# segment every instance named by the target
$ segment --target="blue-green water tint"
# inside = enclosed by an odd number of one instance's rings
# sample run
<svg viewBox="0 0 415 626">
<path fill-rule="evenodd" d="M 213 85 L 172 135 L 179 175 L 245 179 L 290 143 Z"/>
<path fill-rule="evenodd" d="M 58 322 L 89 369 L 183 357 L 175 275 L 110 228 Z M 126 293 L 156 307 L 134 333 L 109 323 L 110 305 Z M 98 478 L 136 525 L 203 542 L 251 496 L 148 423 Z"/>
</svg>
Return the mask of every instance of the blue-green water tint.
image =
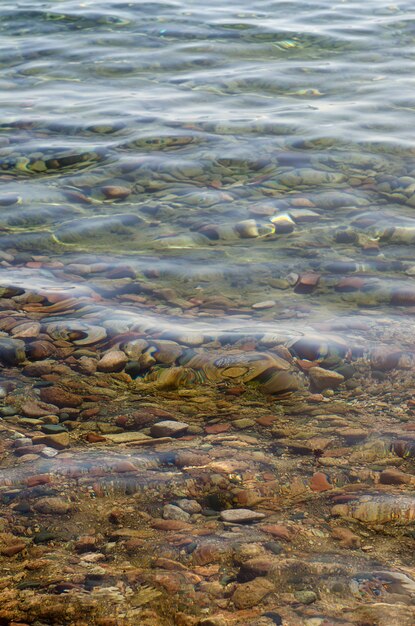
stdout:
<svg viewBox="0 0 415 626">
<path fill-rule="evenodd" d="M 0 291 L 1 303 L 0 356 L 6 366 L 21 366 L 23 353 L 31 360 L 36 341 L 63 342 L 77 376 L 95 380 L 76 360 L 101 356 L 109 347 L 124 350 L 130 362 L 123 368 L 132 378 L 105 379 L 105 385 L 136 394 L 138 384 L 163 378 L 162 390 L 203 384 L 261 383 L 248 389 L 260 415 L 280 411 L 279 399 L 271 405 L 266 393 L 291 390 L 292 381 L 272 377 L 287 357 L 301 378 L 301 391 L 309 391 L 308 360 L 343 374 L 348 387 L 341 387 L 355 412 L 344 416 L 337 404 L 325 418 L 336 448 L 360 446 L 366 434 L 339 434 L 335 428 L 358 428 L 367 406 L 369 442 L 384 447 L 358 450 L 349 465 L 325 465 L 335 486 L 367 481 L 373 489 L 392 452 L 409 464 L 415 444 L 406 423 L 412 419 L 413 319 L 415 308 L 415 94 L 415 13 L 411 1 L 349 1 L 233 2 L 33 1 L 23 0 L 0 7 Z M 301 414 L 305 431 L 277 429 L 267 466 L 288 458 L 287 483 L 294 482 L 296 455 L 310 455 L 301 467 L 309 494 L 309 481 L 322 450 L 281 443 L 285 436 L 304 440 L 326 434 L 320 423 L 307 435 L 314 406 L 287 411 L 292 423 Z M 365 555 L 344 557 L 349 572 L 363 568 Z M 359 586 L 366 572 L 355 582 L 354 599 L 342 598 L 344 608 L 365 597 Z M 376 559 L 391 564 L 397 549 L 394 543 L 384 558 L 377 542 Z M 400 515 L 381 502 L 380 509 L 388 524 Z M 56 461 L 39 460 L 38 472 L 54 471 Z M 367 512 L 354 507 L 348 513 L 364 523 Z M 115 417 L 104 401 L 100 405 L 102 419 Z M 327 619 L 339 619 L 340 612 L 323 606 Z M 407 566 L 406 544 L 395 563 Z M 15 370 L 18 390 L 30 384 Z M 175 384 L 169 377 L 169 366 L 178 367 Z M 415 508 L 405 500 L 405 515 L 410 518 Z M 10 337 L 25 344 L 15 349 L 8 342 Z M 329 516 L 330 506 L 310 513 Z M 394 402 L 394 381 L 403 387 Z M 20 320 L 40 326 L 18 328 Z M 330 388 L 321 404 L 333 398 Z M 319 562 L 314 579 L 325 569 Z M 260 434 L 269 443 L 269 429 Z M 173 348 L 159 342 L 175 340 Z M 338 553 L 326 558 L 337 563 Z"/>
</svg>

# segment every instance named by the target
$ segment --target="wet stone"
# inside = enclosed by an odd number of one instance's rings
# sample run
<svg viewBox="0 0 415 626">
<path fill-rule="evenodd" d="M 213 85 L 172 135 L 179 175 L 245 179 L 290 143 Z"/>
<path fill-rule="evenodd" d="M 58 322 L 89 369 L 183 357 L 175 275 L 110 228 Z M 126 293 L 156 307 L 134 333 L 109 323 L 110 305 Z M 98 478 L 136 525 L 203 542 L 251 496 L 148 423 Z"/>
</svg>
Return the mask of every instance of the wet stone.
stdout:
<svg viewBox="0 0 415 626">
<path fill-rule="evenodd" d="M 230 509 L 221 511 L 220 516 L 222 520 L 229 523 L 242 524 L 248 524 L 262 519 L 266 516 L 262 513 L 258 512 L 248 509 Z"/>
<path fill-rule="evenodd" d="M 184 434 L 188 430 L 189 425 L 183 422 L 178 422 L 170 420 L 165 420 L 152 425 L 150 431 L 152 436 L 157 438 L 164 437 L 176 437 Z"/>
<path fill-rule="evenodd" d="M 274 585 L 268 580 L 265 578 L 259 577 L 254 579 L 256 580 L 239 585 L 231 597 L 232 601 L 237 609 L 247 609 L 256 606 L 270 593 L 274 590 Z"/>
<path fill-rule="evenodd" d="M 344 381 L 344 377 L 336 372 L 325 369 L 320 367 L 312 367 L 309 371 L 310 379 L 312 383 L 316 390 L 321 391 L 328 389 L 332 389 L 337 387 Z"/>
</svg>

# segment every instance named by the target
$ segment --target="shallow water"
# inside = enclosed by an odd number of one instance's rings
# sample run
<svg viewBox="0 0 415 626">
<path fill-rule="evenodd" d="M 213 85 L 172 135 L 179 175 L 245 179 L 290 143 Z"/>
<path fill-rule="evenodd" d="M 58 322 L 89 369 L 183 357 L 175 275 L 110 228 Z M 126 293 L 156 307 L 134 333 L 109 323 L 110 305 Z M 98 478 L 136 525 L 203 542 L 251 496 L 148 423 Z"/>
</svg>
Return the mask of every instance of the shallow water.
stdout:
<svg viewBox="0 0 415 626">
<path fill-rule="evenodd" d="M 235 6 L 217 2 L 21 1 L 0 9 L 0 181 L 0 347 L 4 456 L 0 478 L 5 521 L 0 540 L 6 587 L 0 623 L 61 624 L 72 623 L 163 626 L 286 625 L 327 626 L 333 624 L 413 625 L 414 621 L 413 541 L 415 516 L 413 411 L 415 406 L 413 321 L 415 312 L 415 146 L 413 80 L 415 61 L 415 14 L 411 2 L 240 2 Z M 183 498 L 197 501 L 199 507 L 173 535 L 156 521 L 175 513 L 163 508 Z M 31 500 L 51 495 L 71 503 L 61 530 L 58 511 L 38 510 Z M 224 510 L 247 507 L 266 516 L 242 526 L 222 519 Z M 163 418 L 186 423 L 188 429 L 159 441 L 151 428 Z M 288 527 L 279 550 L 264 539 L 264 523 Z M 268 568 L 245 571 L 243 563 L 251 558 L 272 559 Z M 246 604 L 251 589 L 242 586 L 259 578 L 265 592 Z M 61 608 L 61 594 L 70 595 L 72 615 Z M 4 547 L 22 541 L 25 548 L 10 556 Z M 38 448 L 17 453 L 26 436 Z M 53 534 L 51 541 L 36 542 L 36 534 L 44 530 Z M 62 581 L 52 565 L 59 558 L 65 565 Z M 355 533 L 355 540 L 335 535 L 340 527 Z M 48 476 L 36 486 L 27 483 L 31 475 Z M 94 542 L 75 548 L 81 537 L 94 535 Z M 194 556 L 206 540 L 208 556 Z M 30 570 L 26 562 L 48 561 Z M 158 556 L 177 563 L 157 562 Z M 52 438 L 64 432 L 64 442 Z"/>
</svg>

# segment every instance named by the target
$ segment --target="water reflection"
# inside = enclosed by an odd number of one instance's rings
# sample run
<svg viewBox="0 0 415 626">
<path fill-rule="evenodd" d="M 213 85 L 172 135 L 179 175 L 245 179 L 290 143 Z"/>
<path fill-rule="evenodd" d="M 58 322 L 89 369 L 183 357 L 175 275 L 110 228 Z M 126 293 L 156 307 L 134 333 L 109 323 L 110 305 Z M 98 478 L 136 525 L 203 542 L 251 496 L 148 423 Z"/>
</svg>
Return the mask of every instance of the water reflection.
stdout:
<svg viewBox="0 0 415 626">
<path fill-rule="evenodd" d="M 409 2 L 265 2 L 225 7 L 220 3 L 65 1 L 34 6 L 27 1 L 2 9 L 0 163 L 0 329 L 2 468 L 0 474 L 0 556 L 5 574 L 0 613 L 0 623 L 177 626 L 411 625 L 415 622 L 412 553 L 414 514 L 413 368 L 415 154 L 413 144 L 413 15 Z"/>
</svg>

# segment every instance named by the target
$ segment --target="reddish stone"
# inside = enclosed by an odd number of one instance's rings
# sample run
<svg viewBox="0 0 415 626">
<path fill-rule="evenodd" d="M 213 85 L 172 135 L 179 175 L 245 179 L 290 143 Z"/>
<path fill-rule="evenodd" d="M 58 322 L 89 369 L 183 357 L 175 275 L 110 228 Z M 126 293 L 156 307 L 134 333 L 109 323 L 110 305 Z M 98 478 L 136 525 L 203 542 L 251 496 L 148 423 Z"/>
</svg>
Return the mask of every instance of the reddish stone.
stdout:
<svg viewBox="0 0 415 626">
<path fill-rule="evenodd" d="M 168 558 L 158 557 L 154 562 L 154 567 L 157 568 L 173 571 L 176 570 L 183 571 L 187 571 L 188 568 L 180 562 Z"/>
<path fill-rule="evenodd" d="M 26 544 L 24 542 L 17 540 L 16 542 L 9 545 L 4 546 L 0 548 L 0 554 L 4 556 L 11 557 L 21 552 L 26 548 Z"/>
<path fill-rule="evenodd" d="M 39 474 L 37 475 L 31 476 L 26 479 L 26 483 L 28 487 L 31 487 L 46 484 L 52 482 L 51 477 L 50 475 L 46 474 Z"/>
<path fill-rule="evenodd" d="M 133 472 L 137 471 L 137 468 L 132 462 L 125 460 L 121 461 L 119 461 L 111 467 L 113 471 L 118 473 Z"/>
<path fill-rule="evenodd" d="M 317 286 L 319 282 L 321 277 L 319 274 L 312 272 L 306 272 L 308 273 L 301 274 L 296 284 L 294 289 L 295 293 L 303 294 L 307 294 L 312 292 Z"/>
<path fill-rule="evenodd" d="M 93 432 L 89 433 L 88 432 L 85 436 L 85 440 L 89 443 L 94 443 L 105 442 L 106 440 L 106 438 Z"/>
<path fill-rule="evenodd" d="M 275 537 L 289 541 L 291 541 L 291 534 L 290 530 L 286 527 L 282 525 L 272 524 L 273 525 L 260 526 L 261 530 L 270 534 Z"/>
<path fill-rule="evenodd" d="M 262 426 L 272 426 L 273 422 L 277 421 L 278 420 L 278 416 L 270 415 L 266 416 L 263 416 L 256 419 L 257 424 L 261 425 Z"/>
<path fill-rule="evenodd" d="M 82 398 L 78 395 L 67 391 L 61 388 L 56 386 L 46 387 L 42 388 L 40 393 L 42 401 L 53 404 L 61 408 L 66 407 L 78 407 L 82 402 Z"/>
<path fill-rule="evenodd" d="M 310 487 L 313 491 L 320 492 L 326 491 L 332 489 L 333 487 L 328 481 L 326 475 L 322 472 L 316 472 L 312 477 L 310 481 Z"/>
<path fill-rule="evenodd" d="M 227 424 L 214 424 L 210 426 L 206 426 L 204 431 L 208 434 L 217 434 L 221 433 L 226 432 L 231 428 L 231 426 L 228 422 Z"/>
<path fill-rule="evenodd" d="M 351 277 L 346 277 L 340 280 L 335 287 L 335 290 L 340 292 L 344 292 L 344 293 L 356 291 L 362 289 L 365 285 L 365 281 L 361 278 L 353 276 L 349 276 Z"/>
<path fill-rule="evenodd" d="M 38 454 L 43 450 L 45 446 L 42 444 L 37 444 L 39 445 L 23 446 L 20 447 L 15 450 L 15 454 L 20 457 L 29 454 Z"/>
<path fill-rule="evenodd" d="M 404 473 L 394 468 L 390 468 L 383 471 L 380 475 L 380 484 L 391 485 L 409 484 L 415 481 L 415 477 Z"/>
<path fill-rule="evenodd" d="M 332 536 L 340 541 L 340 546 L 347 548 L 360 548 L 360 537 L 347 528 L 338 527 L 333 529 Z"/>
</svg>

